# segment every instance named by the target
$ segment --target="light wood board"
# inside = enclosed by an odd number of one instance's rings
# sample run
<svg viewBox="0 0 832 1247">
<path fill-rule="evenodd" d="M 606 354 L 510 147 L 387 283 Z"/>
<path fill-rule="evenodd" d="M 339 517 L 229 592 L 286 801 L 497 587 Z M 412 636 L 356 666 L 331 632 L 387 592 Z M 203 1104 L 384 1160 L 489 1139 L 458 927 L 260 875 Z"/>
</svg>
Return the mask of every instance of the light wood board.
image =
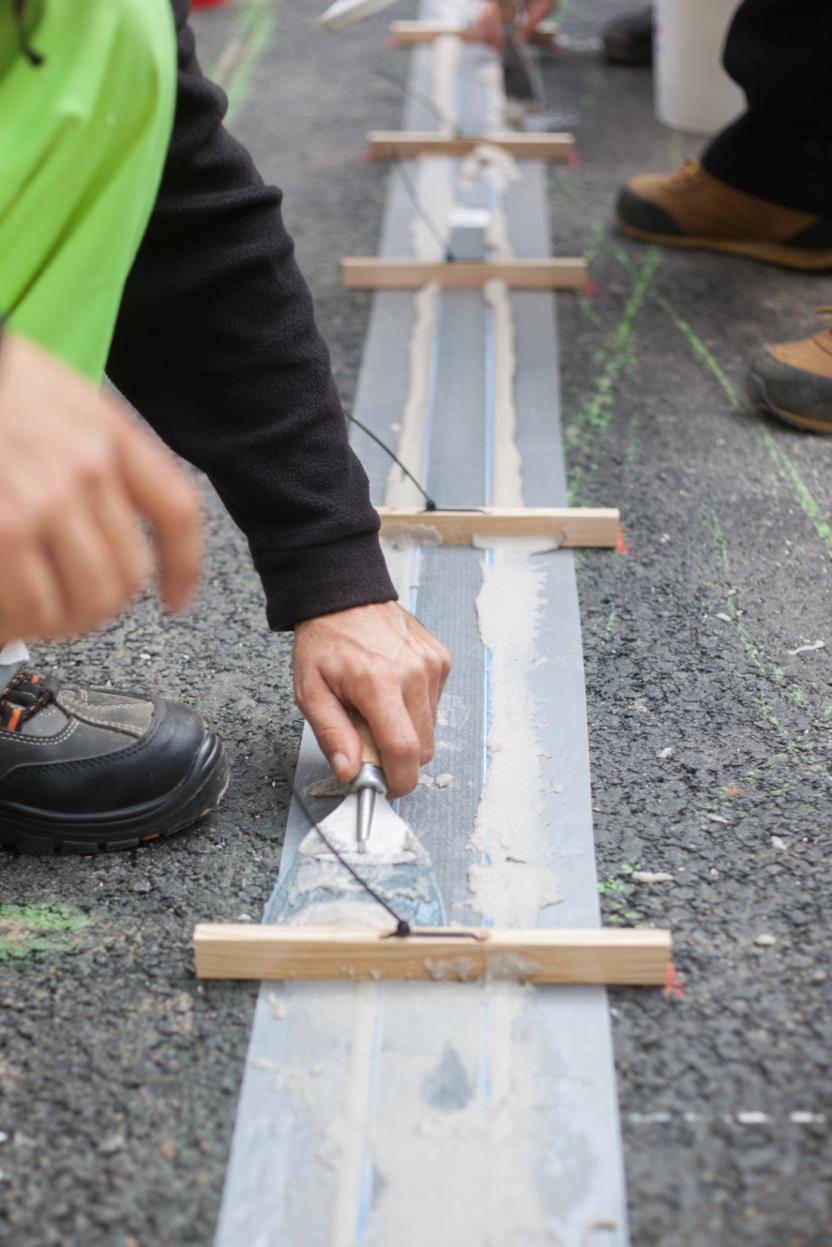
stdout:
<svg viewBox="0 0 832 1247">
<path fill-rule="evenodd" d="M 497 148 L 517 159 L 568 160 L 574 151 L 574 136 L 569 133 L 555 133 L 493 132 L 470 135 L 445 135 L 426 132 L 370 131 L 367 135 L 368 151 L 373 158 L 404 158 L 411 159 L 424 155 L 444 155 L 462 157 L 483 146 Z"/>
<path fill-rule="evenodd" d="M 390 23 L 388 35 L 389 46 L 400 48 L 429 44 L 440 38 L 451 36 L 459 38 L 468 43 L 478 43 L 475 32 L 472 26 L 447 21 L 429 22 L 401 20 Z M 543 20 L 529 36 L 529 42 L 535 46 L 553 48 L 557 43 L 558 27 L 556 23 Z"/>
<path fill-rule="evenodd" d="M 501 281 L 517 290 L 564 290 L 585 289 L 588 278 L 587 263 L 581 258 L 543 258 L 506 260 L 433 262 L 414 259 L 378 257 L 350 257 L 341 261 L 342 283 L 348 289 L 395 290 L 415 290 L 434 282 L 446 289 L 476 289 L 493 280 Z"/>
<path fill-rule="evenodd" d="M 391 539 L 404 534 L 418 540 L 419 529 L 425 530 L 426 543 L 435 543 L 437 535 L 445 545 L 471 545 L 475 539 L 493 537 L 550 537 L 562 548 L 616 548 L 620 519 L 619 510 L 612 508 L 509 508 L 484 507 L 467 511 L 438 509 L 433 511 L 383 506 L 378 509 L 381 520 L 381 534 Z"/>
<path fill-rule="evenodd" d="M 535 983 L 552 983 L 662 986 L 666 983 L 671 951 L 670 933 L 662 930 L 571 930 L 536 928 L 530 930 L 473 928 L 458 930 L 425 929 L 410 937 L 390 937 L 377 931 L 323 927 L 220 923 L 197 925 L 194 934 L 196 977 L 207 979 L 337 979 L 378 981 L 392 979 L 473 982 L 485 976 Z"/>
</svg>

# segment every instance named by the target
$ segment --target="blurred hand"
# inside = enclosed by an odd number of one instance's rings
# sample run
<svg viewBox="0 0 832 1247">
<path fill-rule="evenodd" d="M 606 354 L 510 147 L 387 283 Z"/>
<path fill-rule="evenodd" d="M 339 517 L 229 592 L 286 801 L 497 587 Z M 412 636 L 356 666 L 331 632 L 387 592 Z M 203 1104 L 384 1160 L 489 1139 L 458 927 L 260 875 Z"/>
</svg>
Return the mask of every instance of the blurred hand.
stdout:
<svg viewBox="0 0 832 1247">
<path fill-rule="evenodd" d="M 164 448 L 138 425 L 124 407 L 28 340 L 7 333 L 0 344 L 0 640 L 60 637 L 90 629 L 118 613 L 154 572 L 154 551 L 139 521 L 147 520 L 156 542 L 162 598 L 171 609 L 183 608 L 195 585 L 200 563 L 199 509 L 195 488 Z"/>
<path fill-rule="evenodd" d="M 556 6 L 556 0 L 525 0 L 525 14 L 518 26 L 518 38 L 522 41 L 528 40 L 531 34 L 539 25 L 543 21 L 550 16 Z"/>
<path fill-rule="evenodd" d="M 496 0 L 486 0 L 481 6 L 472 24 L 476 39 L 498 50 L 502 49 L 505 37 L 499 7 Z M 521 42 L 527 40 L 534 29 L 553 12 L 556 6 L 556 0 L 527 0 L 517 6 L 520 17 L 516 29 L 516 35 Z"/>
<path fill-rule="evenodd" d="M 503 26 L 496 0 L 485 0 L 479 9 L 472 23 L 472 29 L 476 40 L 486 44 L 498 50 L 502 48 L 504 41 L 504 35 Z"/>
<path fill-rule="evenodd" d="M 348 711 L 354 707 L 368 723 L 380 754 L 391 797 L 403 796 L 417 785 L 420 767 L 431 759 L 434 749 L 434 723 L 439 700 L 452 664 L 447 650 L 416 619 L 397 604 L 388 601 L 322 616 L 295 626 L 294 663 L 295 698 L 339 781 L 350 781 L 356 776 L 361 764 L 361 743 Z"/>
</svg>

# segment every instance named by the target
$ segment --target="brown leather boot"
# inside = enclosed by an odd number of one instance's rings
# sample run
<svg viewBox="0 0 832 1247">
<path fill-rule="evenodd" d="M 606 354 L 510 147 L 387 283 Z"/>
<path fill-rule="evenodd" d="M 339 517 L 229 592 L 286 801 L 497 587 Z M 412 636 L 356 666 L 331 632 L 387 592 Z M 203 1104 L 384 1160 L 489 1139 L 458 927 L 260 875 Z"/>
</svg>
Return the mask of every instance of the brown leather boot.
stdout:
<svg viewBox="0 0 832 1247">
<path fill-rule="evenodd" d="M 832 331 L 826 329 L 809 338 L 793 342 L 764 346 L 757 351 L 751 362 L 746 381 L 749 395 L 772 415 L 796 427 L 821 433 L 832 433 Z M 819 321 L 832 321 L 832 307 L 817 308 L 816 315 Z"/>
<path fill-rule="evenodd" d="M 735 189 L 711 176 L 696 160 L 687 160 L 674 174 L 644 174 L 631 179 L 620 191 L 617 207 L 619 227 L 629 236 L 654 243 L 729 252 L 794 269 L 824 272 L 832 270 L 832 223 L 810 212 L 800 212 Z"/>
</svg>

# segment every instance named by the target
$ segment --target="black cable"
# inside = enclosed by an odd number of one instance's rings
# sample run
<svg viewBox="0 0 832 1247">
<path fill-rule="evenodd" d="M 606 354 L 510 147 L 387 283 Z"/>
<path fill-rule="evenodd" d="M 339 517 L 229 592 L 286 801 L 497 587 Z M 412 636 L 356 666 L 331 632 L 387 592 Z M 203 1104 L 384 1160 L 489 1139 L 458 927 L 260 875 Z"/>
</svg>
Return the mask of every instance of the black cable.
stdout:
<svg viewBox="0 0 832 1247">
<path fill-rule="evenodd" d="M 326 846 L 336 859 L 349 873 L 369 896 L 387 911 L 396 923 L 396 931 L 389 934 L 399 936 L 407 936 L 412 933 L 410 925 L 406 919 L 402 918 L 382 896 L 364 879 L 335 847 L 323 831 L 311 813 L 297 785 L 291 782 L 291 789 L 296 800 L 307 820 Z"/>
<path fill-rule="evenodd" d="M 433 938 L 468 938 L 478 941 L 486 939 L 485 935 L 474 931 L 456 930 L 436 930 L 424 931 L 417 928 L 413 929 L 408 921 L 399 915 L 387 901 L 362 877 L 339 851 L 329 839 L 311 813 L 297 785 L 290 781 L 291 790 L 306 819 L 338 862 L 344 867 L 368 895 L 388 912 L 396 923 L 396 930 L 382 934 L 382 938 L 408 937 Z"/>
<path fill-rule="evenodd" d="M 367 435 L 393 460 L 403 473 L 416 487 L 425 499 L 425 511 L 433 511 L 437 510 L 437 505 L 417 479 L 383 440 L 364 424 L 349 412 L 345 411 L 346 417 Z"/>
<path fill-rule="evenodd" d="M 445 512 L 472 513 L 485 514 L 484 508 L 478 507 L 439 507 L 416 478 L 402 462 L 388 445 L 368 427 L 351 413 L 344 408 L 345 416 L 368 436 L 394 461 L 404 474 L 416 487 L 425 499 L 425 512 L 431 512 L 441 510 Z"/>
<path fill-rule="evenodd" d="M 400 158 L 394 158 L 394 165 L 405 187 L 406 191 L 417 214 L 427 226 L 442 250 L 448 262 L 453 262 L 455 257 L 443 234 L 434 221 L 424 208 L 418 193 L 404 161 Z"/>
<path fill-rule="evenodd" d="M 459 137 L 459 129 L 452 117 L 439 108 L 431 98 L 395 74 L 382 68 L 376 67 L 373 72 L 396 86 L 404 96 L 428 109 L 451 133 L 453 137 Z"/>
</svg>

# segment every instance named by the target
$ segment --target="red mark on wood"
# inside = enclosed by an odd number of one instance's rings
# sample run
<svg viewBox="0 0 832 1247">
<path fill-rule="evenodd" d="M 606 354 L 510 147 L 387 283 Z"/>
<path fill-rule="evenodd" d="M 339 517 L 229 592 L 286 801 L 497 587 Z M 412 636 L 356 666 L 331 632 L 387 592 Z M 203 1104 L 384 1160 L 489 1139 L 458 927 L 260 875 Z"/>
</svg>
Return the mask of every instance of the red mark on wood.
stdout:
<svg viewBox="0 0 832 1247">
<path fill-rule="evenodd" d="M 682 980 L 678 972 L 673 964 L 669 962 L 668 966 L 666 980 L 662 995 L 666 998 L 683 998 L 685 994 Z"/>
<path fill-rule="evenodd" d="M 626 555 L 630 553 L 630 548 L 627 544 L 623 528 L 619 526 L 617 533 L 617 539 L 616 548 L 618 553 Z"/>
</svg>

